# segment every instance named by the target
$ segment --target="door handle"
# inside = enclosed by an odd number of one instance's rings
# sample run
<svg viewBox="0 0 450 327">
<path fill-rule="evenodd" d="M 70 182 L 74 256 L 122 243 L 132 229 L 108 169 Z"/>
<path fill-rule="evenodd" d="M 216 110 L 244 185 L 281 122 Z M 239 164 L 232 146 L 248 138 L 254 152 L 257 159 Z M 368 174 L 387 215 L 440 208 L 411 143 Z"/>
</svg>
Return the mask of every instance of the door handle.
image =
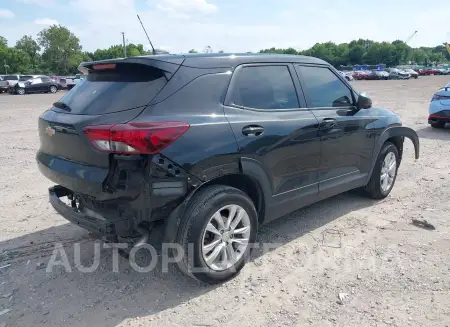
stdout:
<svg viewBox="0 0 450 327">
<path fill-rule="evenodd" d="M 337 125 L 337 120 L 333 118 L 324 118 L 320 124 L 320 129 L 326 129 L 326 130 L 335 128 Z"/>
<path fill-rule="evenodd" d="M 264 131 L 264 129 L 262 126 L 256 125 L 248 125 L 250 126 L 246 126 L 242 129 L 242 133 L 247 136 L 257 136 L 261 135 Z"/>
</svg>

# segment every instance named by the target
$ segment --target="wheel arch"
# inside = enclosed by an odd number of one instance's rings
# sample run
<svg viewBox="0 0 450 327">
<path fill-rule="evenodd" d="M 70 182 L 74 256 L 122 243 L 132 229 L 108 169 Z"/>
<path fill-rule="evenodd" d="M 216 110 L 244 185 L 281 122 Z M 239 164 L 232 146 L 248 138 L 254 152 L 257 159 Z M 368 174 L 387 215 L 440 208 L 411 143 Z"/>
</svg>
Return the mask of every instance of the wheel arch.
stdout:
<svg viewBox="0 0 450 327">
<path fill-rule="evenodd" d="M 378 139 L 373 153 L 371 170 L 368 175 L 367 182 L 368 182 L 371 176 L 376 163 L 376 160 L 378 157 L 383 145 L 387 142 L 391 142 L 395 145 L 399 152 L 400 158 L 402 158 L 403 152 L 403 144 L 404 138 L 409 138 L 414 145 L 415 155 L 415 159 L 419 159 L 420 151 L 420 145 L 419 138 L 416 132 L 412 129 L 407 127 L 399 126 L 393 126 L 384 130 Z"/>
<path fill-rule="evenodd" d="M 270 200 L 271 192 L 268 175 L 260 164 L 256 160 L 249 158 L 240 158 L 239 171 L 216 177 L 209 180 L 203 183 L 192 191 L 186 198 L 169 216 L 165 221 L 164 242 L 169 243 L 173 243 L 175 239 L 177 231 L 181 223 L 182 215 L 188 203 L 195 194 L 206 187 L 213 185 L 223 185 L 236 188 L 247 194 L 254 204 L 258 215 L 258 221 L 260 225 L 265 221 L 267 204 Z"/>
</svg>

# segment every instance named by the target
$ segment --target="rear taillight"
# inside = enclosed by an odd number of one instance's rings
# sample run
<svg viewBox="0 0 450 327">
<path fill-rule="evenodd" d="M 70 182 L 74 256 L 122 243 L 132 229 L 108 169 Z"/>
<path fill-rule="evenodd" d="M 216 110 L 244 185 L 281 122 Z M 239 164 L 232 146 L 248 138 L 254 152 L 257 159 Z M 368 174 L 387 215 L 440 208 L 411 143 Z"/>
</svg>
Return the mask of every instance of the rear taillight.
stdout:
<svg viewBox="0 0 450 327">
<path fill-rule="evenodd" d="M 434 94 L 431 100 L 432 101 L 437 101 L 446 100 L 450 99 L 450 96 L 444 96 L 436 94 Z"/>
<path fill-rule="evenodd" d="M 88 126 L 83 129 L 86 135 L 95 148 L 101 151 L 122 154 L 156 154 L 172 143 L 188 130 L 189 124 L 182 122 L 155 122 L 153 123 L 133 123 L 113 125 L 106 125 Z"/>
</svg>

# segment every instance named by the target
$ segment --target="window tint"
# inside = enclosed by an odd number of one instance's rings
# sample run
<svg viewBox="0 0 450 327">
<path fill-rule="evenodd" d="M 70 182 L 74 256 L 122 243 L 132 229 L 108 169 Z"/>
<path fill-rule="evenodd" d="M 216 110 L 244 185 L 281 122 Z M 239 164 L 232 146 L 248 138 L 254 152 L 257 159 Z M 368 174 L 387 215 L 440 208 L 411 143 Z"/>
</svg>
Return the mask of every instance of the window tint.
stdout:
<svg viewBox="0 0 450 327">
<path fill-rule="evenodd" d="M 296 66 L 297 71 L 302 75 L 305 85 L 304 85 L 312 107 L 347 107 L 353 105 L 353 98 L 350 90 L 331 70 L 325 67 Z"/>
<path fill-rule="evenodd" d="M 49 82 L 52 80 L 48 77 L 42 77 L 41 80 L 42 78 L 42 82 L 47 83 L 45 82 Z"/>
<path fill-rule="evenodd" d="M 93 70 L 70 91 L 65 94 L 60 101 L 70 107 L 73 114 L 103 114 L 121 111 L 146 105 L 151 101 L 166 84 L 167 80 L 163 71 L 147 65 L 123 63 L 119 63 L 113 69 L 97 70 Z"/>
<path fill-rule="evenodd" d="M 9 76 L 4 76 L 4 80 L 18 80 L 18 76 L 16 75 L 13 75 Z"/>
<path fill-rule="evenodd" d="M 33 76 L 32 76 L 24 75 L 26 76 L 21 76 L 19 79 L 19 81 L 26 81 L 33 78 Z"/>
<path fill-rule="evenodd" d="M 298 108 L 299 106 L 296 92 L 291 75 L 287 66 L 254 66 L 250 67 L 245 67 L 238 71 L 231 95 L 231 102 L 236 105 L 244 107 L 260 109 L 281 109 Z"/>
</svg>

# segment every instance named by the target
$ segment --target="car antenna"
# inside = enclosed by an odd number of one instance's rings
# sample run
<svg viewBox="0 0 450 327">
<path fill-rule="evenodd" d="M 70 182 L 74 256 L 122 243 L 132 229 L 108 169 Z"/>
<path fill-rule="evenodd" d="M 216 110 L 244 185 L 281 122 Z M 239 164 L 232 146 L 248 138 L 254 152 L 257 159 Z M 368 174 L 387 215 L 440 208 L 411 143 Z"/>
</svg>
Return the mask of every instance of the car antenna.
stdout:
<svg viewBox="0 0 450 327">
<path fill-rule="evenodd" d="M 138 14 L 137 13 L 137 18 L 138 18 L 143 29 L 146 35 L 152 49 L 153 56 L 154 55 L 156 55 L 156 52 L 151 41 L 143 24 Z"/>
</svg>

